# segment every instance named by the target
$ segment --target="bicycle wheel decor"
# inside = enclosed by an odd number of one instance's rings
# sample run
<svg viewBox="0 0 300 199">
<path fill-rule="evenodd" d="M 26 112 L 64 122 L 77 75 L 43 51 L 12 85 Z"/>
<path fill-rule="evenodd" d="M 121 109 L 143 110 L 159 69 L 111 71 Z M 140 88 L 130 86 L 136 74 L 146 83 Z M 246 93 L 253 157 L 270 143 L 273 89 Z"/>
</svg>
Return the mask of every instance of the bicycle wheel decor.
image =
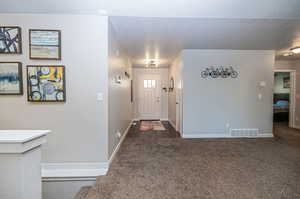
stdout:
<svg viewBox="0 0 300 199">
<path fill-rule="evenodd" d="M 65 81 L 65 70 L 64 66 L 56 66 L 38 65 L 34 66 L 30 65 L 31 66 L 27 66 L 27 71 L 28 101 L 35 102 L 66 102 Z"/>
<path fill-rule="evenodd" d="M 237 78 L 238 76 L 238 72 L 231 67 L 219 67 L 215 68 L 213 67 L 209 67 L 202 71 L 201 72 L 201 77 L 205 79 L 209 77 L 214 79 L 217 78 L 224 78 L 222 79 L 229 78 Z"/>
</svg>

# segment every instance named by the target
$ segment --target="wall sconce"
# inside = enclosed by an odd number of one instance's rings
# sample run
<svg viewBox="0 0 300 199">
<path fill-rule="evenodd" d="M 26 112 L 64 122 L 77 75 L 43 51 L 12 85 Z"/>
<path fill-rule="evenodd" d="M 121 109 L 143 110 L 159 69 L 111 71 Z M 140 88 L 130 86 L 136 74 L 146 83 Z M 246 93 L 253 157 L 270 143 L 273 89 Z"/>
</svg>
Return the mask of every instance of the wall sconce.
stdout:
<svg viewBox="0 0 300 199">
<path fill-rule="evenodd" d="M 121 84 L 122 77 L 120 76 L 122 75 L 117 75 L 115 79 L 115 83 L 120 84 Z"/>
<path fill-rule="evenodd" d="M 130 79 L 130 76 L 128 72 L 126 70 L 125 72 L 125 76 L 129 79 Z"/>
</svg>

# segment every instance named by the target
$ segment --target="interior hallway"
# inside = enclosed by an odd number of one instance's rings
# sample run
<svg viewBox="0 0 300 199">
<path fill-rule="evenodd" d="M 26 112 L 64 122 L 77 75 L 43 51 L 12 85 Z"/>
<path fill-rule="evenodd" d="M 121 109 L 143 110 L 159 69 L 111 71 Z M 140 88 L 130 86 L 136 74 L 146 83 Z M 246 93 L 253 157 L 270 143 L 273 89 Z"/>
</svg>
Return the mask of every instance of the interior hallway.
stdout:
<svg viewBox="0 0 300 199">
<path fill-rule="evenodd" d="M 300 198 L 300 130 L 288 129 L 281 127 L 274 127 L 275 135 L 281 136 L 274 139 L 180 139 L 168 123 L 164 123 L 167 131 L 157 131 L 139 132 L 139 125 L 132 126 L 129 133 L 111 166 L 107 176 L 98 177 L 96 186 L 90 189 L 86 188 L 81 194 L 81 198 L 88 199 L 162 199 L 204 199 L 208 198 L 215 199 L 253 199 L 257 198 L 272 199 L 280 199 L 284 198 L 293 199 Z"/>
</svg>

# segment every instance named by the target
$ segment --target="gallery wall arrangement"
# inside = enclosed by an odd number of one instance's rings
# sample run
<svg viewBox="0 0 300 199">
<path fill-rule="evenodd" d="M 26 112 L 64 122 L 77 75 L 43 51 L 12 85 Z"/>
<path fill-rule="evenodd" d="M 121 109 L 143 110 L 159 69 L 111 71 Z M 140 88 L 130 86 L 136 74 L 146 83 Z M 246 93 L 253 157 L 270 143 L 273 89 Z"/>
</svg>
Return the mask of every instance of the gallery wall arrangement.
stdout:
<svg viewBox="0 0 300 199">
<path fill-rule="evenodd" d="M 28 65 L 26 73 L 27 79 L 27 99 L 31 102 L 66 102 L 65 70 L 65 66 L 59 65 L 46 65 Z M 37 29 L 29 29 L 29 59 L 36 60 L 61 60 L 61 30 Z M 0 95 L 23 95 L 22 63 L 18 62 L 0 62 Z M 22 45 L 21 28 L 17 26 L 0 26 L 0 54 L 22 54 Z"/>
<path fill-rule="evenodd" d="M 22 64 L 19 62 L 0 62 L 0 95 L 22 95 L 23 93 L 22 74 Z"/>
<path fill-rule="evenodd" d="M 21 32 L 21 28 L 16 26 L 0 26 L 0 54 L 21 54 L 22 52 Z"/>
<path fill-rule="evenodd" d="M 45 66 L 47 65 L 39 66 L 35 66 L 29 65 L 31 66 L 27 66 L 27 83 L 28 101 L 35 102 L 63 102 L 66 100 L 65 89 L 65 70 L 64 66 Z"/>
</svg>

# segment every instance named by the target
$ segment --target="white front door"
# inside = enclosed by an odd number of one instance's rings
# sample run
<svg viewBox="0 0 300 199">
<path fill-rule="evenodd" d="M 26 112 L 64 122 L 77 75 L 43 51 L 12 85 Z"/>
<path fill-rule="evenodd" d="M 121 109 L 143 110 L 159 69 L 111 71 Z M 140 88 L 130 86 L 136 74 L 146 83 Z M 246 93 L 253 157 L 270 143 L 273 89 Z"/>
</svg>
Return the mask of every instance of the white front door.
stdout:
<svg viewBox="0 0 300 199">
<path fill-rule="evenodd" d="M 138 81 L 138 108 L 139 118 L 145 120 L 160 119 L 161 113 L 161 91 L 160 87 L 161 87 L 160 75 L 158 74 L 143 74 L 139 76 Z"/>
</svg>

